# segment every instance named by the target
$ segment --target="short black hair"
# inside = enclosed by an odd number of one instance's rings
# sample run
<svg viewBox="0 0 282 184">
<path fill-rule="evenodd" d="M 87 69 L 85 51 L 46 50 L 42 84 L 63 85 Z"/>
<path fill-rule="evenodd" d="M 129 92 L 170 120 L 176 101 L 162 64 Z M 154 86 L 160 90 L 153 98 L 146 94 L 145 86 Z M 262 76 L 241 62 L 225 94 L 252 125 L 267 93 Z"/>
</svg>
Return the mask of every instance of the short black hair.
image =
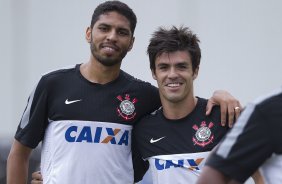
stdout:
<svg viewBox="0 0 282 184">
<path fill-rule="evenodd" d="M 137 21 L 137 18 L 135 14 L 131 8 L 126 4 L 122 2 L 118 1 L 107 1 L 103 3 L 102 3 L 96 7 L 92 16 L 91 24 L 90 27 L 92 28 L 99 18 L 100 15 L 105 13 L 114 11 L 124 16 L 128 19 L 130 23 L 130 28 L 133 36 L 134 33 Z"/>
<path fill-rule="evenodd" d="M 157 57 L 163 53 L 169 53 L 177 51 L 187 51 L 191 57 L 193 70 L 194 71 L 199 67 L 200 63 L 201 55 L 201 51 L 199 45 L 200 40 L 198 39 L 197 35 L 192 32 L 188 27 L 184 27 L 182 26 L 179 28 L 172 26 L 172 28 L 168 29 L 161 27 L 158 28 L 153 34 L 149 44 L 147 48 L 147 54 L 149 55 L 150 65 L 151 70 L 155 72 L 156 67 L 155 66 L 155 61 Z"/>
</svg>

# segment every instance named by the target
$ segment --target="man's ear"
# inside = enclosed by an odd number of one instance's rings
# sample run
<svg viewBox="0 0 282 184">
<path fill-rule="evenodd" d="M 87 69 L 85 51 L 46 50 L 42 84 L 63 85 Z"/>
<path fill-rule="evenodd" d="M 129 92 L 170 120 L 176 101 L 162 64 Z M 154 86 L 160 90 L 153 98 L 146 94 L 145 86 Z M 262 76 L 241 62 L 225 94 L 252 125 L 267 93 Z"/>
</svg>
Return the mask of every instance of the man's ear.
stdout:
<svg viewBox="0 0 282 184">
<path fill-rule="evenodd" d="M 135 42 L 135 37 L 132 37 L 131 41 L 130 42 L 130 46 L 129 44 L 128 51 L 129 51 L 133 48 L 134 40 Z"/>
<path fill-rule="evenodd" d="M 194 72 L 193 75 L 193 80 L 195 80 L 197 78 L 199 70 L 199 67 L 197 67 Z"/>
<path fill-rule="evenodd" d="M 92 38 L 92 29 L 89 27 L 87 27 L 85 37 L 88 43 L 90 43 Z"/>
<path fill-rule="evenodd" d="M 154 69 L 151 69 L 152 76 L 155 81 L 156 79 L 156 77 Z"/>
</svg>

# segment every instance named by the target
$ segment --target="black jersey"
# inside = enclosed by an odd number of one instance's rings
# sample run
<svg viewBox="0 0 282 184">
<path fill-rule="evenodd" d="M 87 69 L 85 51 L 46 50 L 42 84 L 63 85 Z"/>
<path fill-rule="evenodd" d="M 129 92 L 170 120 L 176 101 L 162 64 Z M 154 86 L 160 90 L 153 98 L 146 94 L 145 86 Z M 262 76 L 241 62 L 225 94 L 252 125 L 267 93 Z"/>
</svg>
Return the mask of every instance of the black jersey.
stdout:
<svg viewBox="0 0 282 184">
<path fill-rule="evenodd" d="M 282 87 L 269 95 L 259 98 L 252 103 L 248 104 L 246 108 L 239 118 L 234 127 L 215 151 L 207 162 L 207 165 L 213 167 L 230 177 L 238 181 L 243 182 L 255 172 L 260 166 L 260 171 L 266 184 L 275 184 L 282 183 L 282 177 L 281 173 L 282 169 L 282 94 Z"/>
<path fill-rule="evenodd" d="M 134 130 L 134 134 L 137 142 L 137 146 L 144 159 L 149 161 L 150 165 L 150 170 L 152 174 L 154 184 L 188 183 L 190 184 L 195 183 L 209 153 L 227 132 L 229 128 L 225 127 L 222 127 L 220 121 L 220 110 L 219 106 L 214 107 L 211 115 L 207 116 L 205 114 L 206 110 L 207 100 L 199 98 L 197 104 L 194 110 L 187 116 L 181 119 L 175 120 L 170 120 L 165 118 L 161 109 L 158 110 L 150 115 L 143 118 L 136 126 Z"/>
<path fill-rule="evenodd" d="M 133 184 L 133 174 L 131 143 L 132 127 L 141 117 L 152 112 L 160 106 L 160 102 L 157 88 L 148 83 L 136 79 L 121 70 L 118 79 L 103 85 L 89 82 L 81 74 L 79 69 L 81 65 L 76 65 L 76 67 L 55 71 L 42 76 L 36 87 L 28 99 L 28 103 L 19 125 L 15 138 L 23 144 L 31 148 L 36 147 L 39 142 L 43 140 L 42 151 L 41 168 L 44 180 L 44 183 L 57 183 L 61 184 L 78 183 L 88 184 L 92 183 L 103 184 L 109 183 L 116 184 Z"/>
</svg>

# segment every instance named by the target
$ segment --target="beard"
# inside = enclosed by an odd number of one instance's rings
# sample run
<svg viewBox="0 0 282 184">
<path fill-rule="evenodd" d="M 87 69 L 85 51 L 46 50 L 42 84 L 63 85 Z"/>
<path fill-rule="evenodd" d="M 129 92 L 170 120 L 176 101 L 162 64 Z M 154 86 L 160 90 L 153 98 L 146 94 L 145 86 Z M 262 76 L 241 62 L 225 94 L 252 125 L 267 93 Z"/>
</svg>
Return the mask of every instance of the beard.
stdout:
<svg viewBox="0 0 282 184">
<path fill-rule="evenodd" d="M 109 66 L 108 67 L 116 65 L 120 65 L 120 62 L 121 64 L 123 58 L 126 56 L 127 52 L 127 50 L 122 50 L 121 54 L 119 56 L 115 57 L 112 58 L 103 56 L 98 53 L 98 49 L 93 42 L 92 40 L 90 43 L 90 49 L 93 56 L 98 62 L 105 66 Z"/>
</svg>

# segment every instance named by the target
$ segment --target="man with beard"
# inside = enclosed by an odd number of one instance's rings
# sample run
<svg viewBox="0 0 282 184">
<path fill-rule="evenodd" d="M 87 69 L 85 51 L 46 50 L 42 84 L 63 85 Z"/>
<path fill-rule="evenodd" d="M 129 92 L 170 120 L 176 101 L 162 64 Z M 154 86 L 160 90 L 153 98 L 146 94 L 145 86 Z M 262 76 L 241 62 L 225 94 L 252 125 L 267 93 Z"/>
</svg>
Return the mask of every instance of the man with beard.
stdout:
<svg viewBox="0 0 282 184">
<path fill-rule="evenodd" d="M 78 183 L 89 184 L 94 183 L 130 184 L 141 179 L 146 169 L 139 157 L 135 157 L 135 149 L 131 150 L 131 132 L 134 125 L 140 118 L 156 109 L 161 105 L 157 88 L 146 82 L 136 79 L 120 69 L 122 60 L 131 49 L 134 42 L 134 32 L 136 24 L 136 15 L 127 5 L 118 1 L 107 1 L 96 8 L 93 14 L 90 27 L 86 29 L 86 40 L 90 43 L 91 53 L 88 63 L 79 64 L 71 68 L 57 70 L 42 76 L 31 95 L 18 127 L 8 160 L 7 173 L 8 184 L 17 184 L 26 183 L 29 156 L 32 150 L 42 141 L 41 171 L 45 183 L 57 183 L 61 184 Z M 229 122 L 233 122 L 234 108 L 241 104 L 228 93 L 219 91 L 211 98 L 207 112 L 211 111 L 212 106 L 217 102 L 221 104 L 224 122 L 227 111 L 229 116 Z"/>
</svg>

